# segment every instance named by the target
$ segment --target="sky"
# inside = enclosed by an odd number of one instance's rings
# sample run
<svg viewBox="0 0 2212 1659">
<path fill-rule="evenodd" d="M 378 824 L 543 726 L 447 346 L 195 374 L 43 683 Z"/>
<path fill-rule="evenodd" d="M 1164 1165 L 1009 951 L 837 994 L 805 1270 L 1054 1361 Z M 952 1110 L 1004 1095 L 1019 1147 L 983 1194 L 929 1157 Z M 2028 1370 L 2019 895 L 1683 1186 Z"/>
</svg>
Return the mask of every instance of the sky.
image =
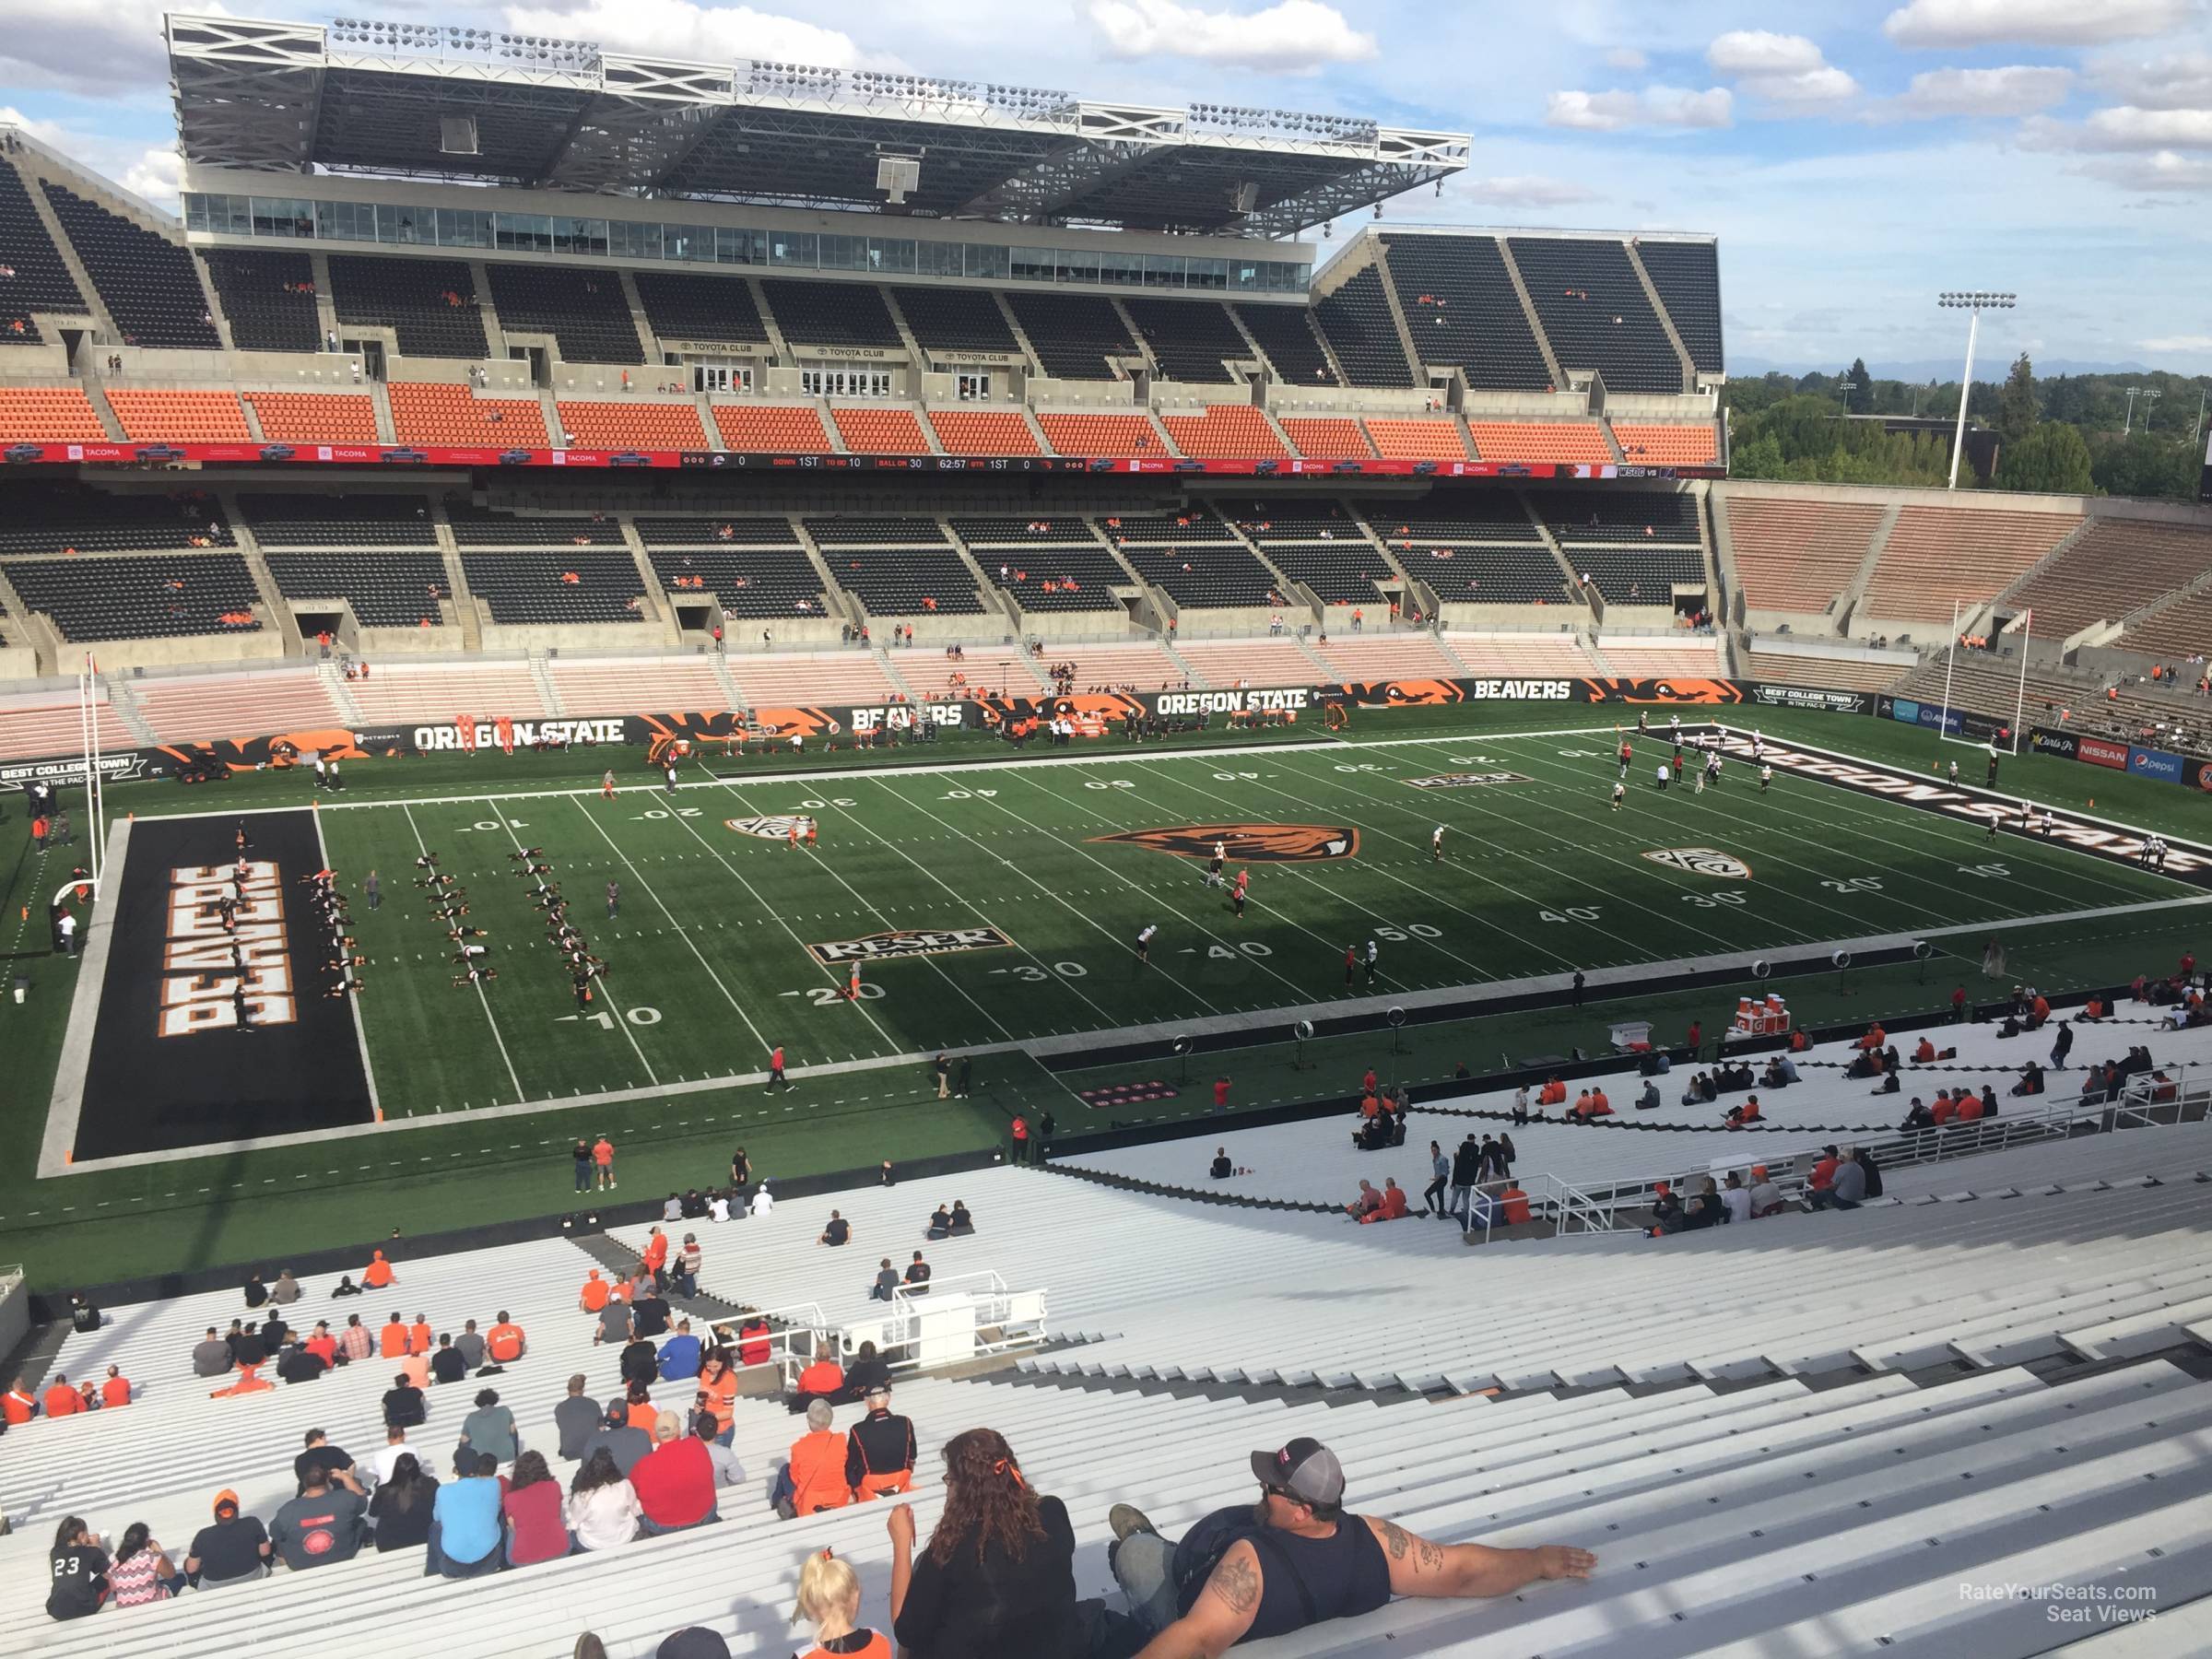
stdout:
<svg viewBox="0 0 2212 1659">
<path fill-rule="evenodd" d="M 2018 307 L 1984 318 L 1977 376 L 1994 375 L 2023 349 L 2041 362 L 2212 369 L 2212 0 L 1796 0 L 1787 7 L 1715 0 L 961 0 L 945 6 L 888 0 L 813 0 L 787 10 L 685 0 L 366 0 L 366 15 L 526 30 L 712 62 L 749 57 L 962 76 L 1173 106 L 1202 100 L 1371 116 L 1393 125 L 1472 134 L 1472 162 L 1463 176 L 1387 205 L 1384 222 L 1693 230 L 1718 235 L 1730 368 L 1840 369 L 1862 356 L 1877 375 L 1959 360 L 1964 319 L 1935 304 L 1943 288 L 2012 289 Z M 0 119 L 14 119 L 155 203 L 173 207 L 178 170 L 156 0 L 0 0 Z M 241 14 L 316 22 L 338 14 L 281 0 L 242 0 Z"/>
</svg>

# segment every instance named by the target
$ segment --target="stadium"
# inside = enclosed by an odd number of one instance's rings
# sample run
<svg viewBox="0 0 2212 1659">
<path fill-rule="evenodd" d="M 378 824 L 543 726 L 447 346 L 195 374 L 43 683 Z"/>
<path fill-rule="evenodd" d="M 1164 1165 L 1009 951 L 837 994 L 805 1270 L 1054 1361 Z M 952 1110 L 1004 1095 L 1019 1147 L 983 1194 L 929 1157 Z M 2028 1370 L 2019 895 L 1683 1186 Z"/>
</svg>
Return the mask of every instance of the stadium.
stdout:
<svg viewBox="0 0 2212 1659">
<path fill-rule="evenodd" d="M 1419 201 L 1470 164 L 1471 135 L 1227 103 L 1144 107 L 1062 89 L 763 61 L 706 64 L 422 22 L 281 23 L 176 12 L 164 19 L 183 195 L 172 217 L 21 127 L 0 127 L 0 835 L 9 940 L 0 1215 L 7 1654 L 221 1653 L 303 1623 L 371 1627 L 387 1653 L 787 1653 L 803 1566 L 827 1555 L 858 1574 L 858 1619 L 918 1653 L 1429 1653 L 2160 1655 L 2212 1652 L 2212 1142 L 2201 909 L 2211 898 L 2212 452 L 2202 502 L 1732 479 L 1720 240 L 1704 232 L 1421 226 Z M 907 1564 L 893 1493 L 924 1533 L 1011 1475 L 1072 1587 L 1009 1634 L 944 1591 L 964 1553 Z M 1150 1624 L 1129 1540 L 1251 1504 L 1258 1446 L 1284 1448 L 1245 1538 Z M 1317 1615 L 1275 1532 L 1354 1542 L 1374 1594 Z M 608 1539 L 577 1395 L 641 1524 Z M 478 1454 L 498 1472 L 488 1555 L 465 1548 Z M 876 1468 L 887 1373 L 909 1465 Z M 1011 1451 L 972 1468 L 937 1448 L 982 1427 Z M 250 1522 L 276 1561 L 217 1570 Z M 677 1454 L 718 1471 L 700 1519 Z M 1266 1575 L 1238 1609 L 1239 1549 Z"/>
</svg>

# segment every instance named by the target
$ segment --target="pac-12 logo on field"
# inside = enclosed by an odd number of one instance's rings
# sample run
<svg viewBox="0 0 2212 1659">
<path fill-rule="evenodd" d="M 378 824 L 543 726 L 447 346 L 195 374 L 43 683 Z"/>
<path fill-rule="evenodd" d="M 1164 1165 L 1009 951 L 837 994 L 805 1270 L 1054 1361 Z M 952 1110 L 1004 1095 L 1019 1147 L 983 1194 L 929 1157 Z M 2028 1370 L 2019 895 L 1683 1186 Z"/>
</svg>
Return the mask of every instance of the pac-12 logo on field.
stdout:
<svg viewBox="0 0 2212 1659">
<path fill-rule="evenodd" d="M 1191 859 L 1211 859 L 1216 843 L 1223 843 L 1226 857 L 1245 862 L 1304 862 L 1352 856 L 1358 852 L 1359 837 L 1357 829 L 1330 825 L 1237 822 L 1212 822 L 1124 832 L 1091 838 L 1094 842 L 1125 842 Z"/>
<path fill-rule="evenodd" d="M 811 944 L 807 948 L 820 962 L 835 965 L 1007 947 L 1013 942 L 998 929 L 985 926 L 946 930 L 899 930 L 884 932 L 852 940 Z"/>
<path fill-rule="evenodd" d="M 1707 847 L 1686 847 L 1647 851 L 1641 855 L 1654 863 L 1705 876 L 1731 879 L 1745 880 L 1750 878 L 1751 871 L 1746 864 L 1730 854 Z"/>
<path fill-rule="evenodd" d="M 804 816 L 776 815 L 761 817 L 740 818 L 724 820 L 725 827 L 737 833 L 775 841 L 787 840 L 795 829 L 803 834 L 808 821 Z"/>
</svg>

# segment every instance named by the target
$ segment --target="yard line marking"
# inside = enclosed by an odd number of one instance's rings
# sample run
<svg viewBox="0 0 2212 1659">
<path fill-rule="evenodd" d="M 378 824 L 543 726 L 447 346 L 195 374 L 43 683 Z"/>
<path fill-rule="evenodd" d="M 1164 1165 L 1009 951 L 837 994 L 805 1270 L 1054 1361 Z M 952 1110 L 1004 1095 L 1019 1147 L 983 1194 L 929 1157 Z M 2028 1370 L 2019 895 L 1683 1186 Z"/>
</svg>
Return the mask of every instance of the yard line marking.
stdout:
<svg viewBox="0 0 2212 1659">
<path fill-rule="evenodd" d="M 527 1102 L 526 1092 L 522 1086 L 491 1010 L 480 980 L 473 985 L 515 1091 L 515 1100 L 518 1104 Z M 418 842 L 418 853 L 427 856 L 429 851 L 413 817 L 410 805 L 403 803 L 403 812 Z"/>
<path fill-rule="evenodd" d="M 677 930 L 765 1052 L 773 1048 L 750 1019 L 743 1006 L 699 948 L 688 929 L 678 923 L 670 908 L 606 830 L 582 797 L 571 797 L 578 809 L 602 836 Z"/>
<path fill-rule="evenodd" d="M 372 1068 L 358 995 L 348 993 L 346 997 L 355 1030 L 374 1120 L 381 1121 L 382 1113 Z M 320 812 L 311 808 L 311 816 L 313 820 L 322 868 L 328 871 L 334 868 L 324 834 Z"/>
</svg>

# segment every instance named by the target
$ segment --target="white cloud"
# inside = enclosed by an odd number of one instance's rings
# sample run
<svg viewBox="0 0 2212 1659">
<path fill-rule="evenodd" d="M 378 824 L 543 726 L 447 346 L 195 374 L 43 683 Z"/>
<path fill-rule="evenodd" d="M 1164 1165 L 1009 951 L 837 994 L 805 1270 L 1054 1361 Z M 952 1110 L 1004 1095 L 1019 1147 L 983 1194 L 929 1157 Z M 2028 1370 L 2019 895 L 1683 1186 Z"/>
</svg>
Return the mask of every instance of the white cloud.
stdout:
<svg viewBox="0 0 2212 1659">
<path fill-rule="evenodd" d="M 1642 51 L 1630 47 L 1615 47 L 1605 53 L 1603 62 L 1609 67 L 1628 73 L 1641 72 L 1648 66 L 1648 57 Z"/>
<path fill-rule="evenodd" d="M 0 10 L 6 28 L 0 35 L 0 85 L 50 87 L 109 96 L 137 82 L 159 84 L 166 80 L 166 53 L 160 20 L 171 0 L 110 0 L 99 6 L 85 6 L 75 0 L 6 0 Z M 225 5 L 194 3 L 193 10 L 229 16 Z"/>
<path fill-rule="evenodd" d="M 2089 175 L 2131 190 L 2167 194 L 2182 194 L 2212 191 L 2212 160 L 2183 156 L 2172 150 L 2162 150 L 2147 155 L 2108 158 L 2087 162 L 2081 170 Z"/>
<path fill-rule="evenodd" d="M 741 58 L 792 62 L 838 68 L 860 66 L 864 55 L 850 35 L 789 17 L 758 11 L 748 6 L 713 7 L 692 4 L 690 0 L 590 0 L 577 7 L 508 6 L 504 10 L 505 27 L 519 32 L 600 41 L 623 52 L 717 63 Z"/>
<path fill-rule="evenodd" d="M 2091 68 L 2090 78 L 2102 90 L 2127 104 L 2150 109 L 2212 108 L 2212 53 L 2174 53 L 2134 64 L 2106 58 Z"/>
<path fill-rule="evenodd" d="M 73 140 L 62 124 L 53 121 L 29 117 L 14 106 L 0 106 L 0 125 L 15 126 L 50 147 L 65 152 Z"/>
<path fill-rule="evenodd" d="M 1907 119 L 1954 116 L 2015 116 L 2030 114 L 2065 100 L 2075 77 L 2067 68 L 2017 65 L 1984 69 L 1947 69 L 1914 75 L 1907 92 L 1880 105 L 1880 114 Z"/>
<path fill-rule="evenodd" d="M 1546 118 L 1548 125 L 1602 132 L 1643 125 L 1702 128 L 1724 127 L 1731 124 L 1733 100 L 1727 88 L 1714 88 L 1700 92 L 1685 88 L 1653 86 L 1638 92 L 1623 90 L 1594 92 L 1574 90 L 1550 93 Z"/>
<path fill-rule="evenodd" d="M 2145 350 L 2150 352 L 2193 352 L 2212 351 L 2212 335 L 2182 335 L 2155 337 L 2136 342 Z"/>
<path fill-rule="evenodd" d="M 1089 0 L 1088 16 L 1112 55 L 1124 58 L 1175 56 L 1278 74 L 1312 74 L 1329 64 L 1362 62 L 1378 57 L 1380 49 L 1373 34 L 1354 29 L 1340 11 L 1317 0 L 1285 0 L 1255 13 L 1210 12 L 1172 0 Z"/>
<path fill-rule="evenodd" d="M 1501 206 L 1549 207 L 1580 204 L 1598 199 L 1598 192 L 1578 182 L 1538 174 L 1519 174 L 1462 180 L 1451 188 L 1475 201 Z"/>
<path fill-rule="evenodd" d="M 2147 149 L 2168 147 L 2198 148 L 2212 147 L 2212 109 L 2145 110 L 2128 105 L 2095 111 L 2083 125 L 2084 147 L 2106 149 Z"/>
<path fill-rule="evenodd" d="M 182 160 L 175 147 L 147 147 L 126 167 L 119 182 L 126 191 L 173 215 L 180 211 Z"/>
<path fill-rule="evenodd" d="M 1858 83 L 1846 72 L 1827 64 L 1821 47 L 1807 37 L 1760 30 L 1735 30 L 1717 36 L 1708 48 L 1707 61 L 1715 73 L 1735 78 L 1738 91 L 1768 102 L 1785 105 L 1832 103 L 1855 96 Z"/>
<path fill-rule="evenodd" d="M 1888 16 L 1883 30 L 1896 45 L 1912 48 L 1959 48 L 2012 41 L 2066 46 L 2158 35 L 2181 26 L 2197 7 L 2197 0 L 1913 0 Z"/>
</svg>

